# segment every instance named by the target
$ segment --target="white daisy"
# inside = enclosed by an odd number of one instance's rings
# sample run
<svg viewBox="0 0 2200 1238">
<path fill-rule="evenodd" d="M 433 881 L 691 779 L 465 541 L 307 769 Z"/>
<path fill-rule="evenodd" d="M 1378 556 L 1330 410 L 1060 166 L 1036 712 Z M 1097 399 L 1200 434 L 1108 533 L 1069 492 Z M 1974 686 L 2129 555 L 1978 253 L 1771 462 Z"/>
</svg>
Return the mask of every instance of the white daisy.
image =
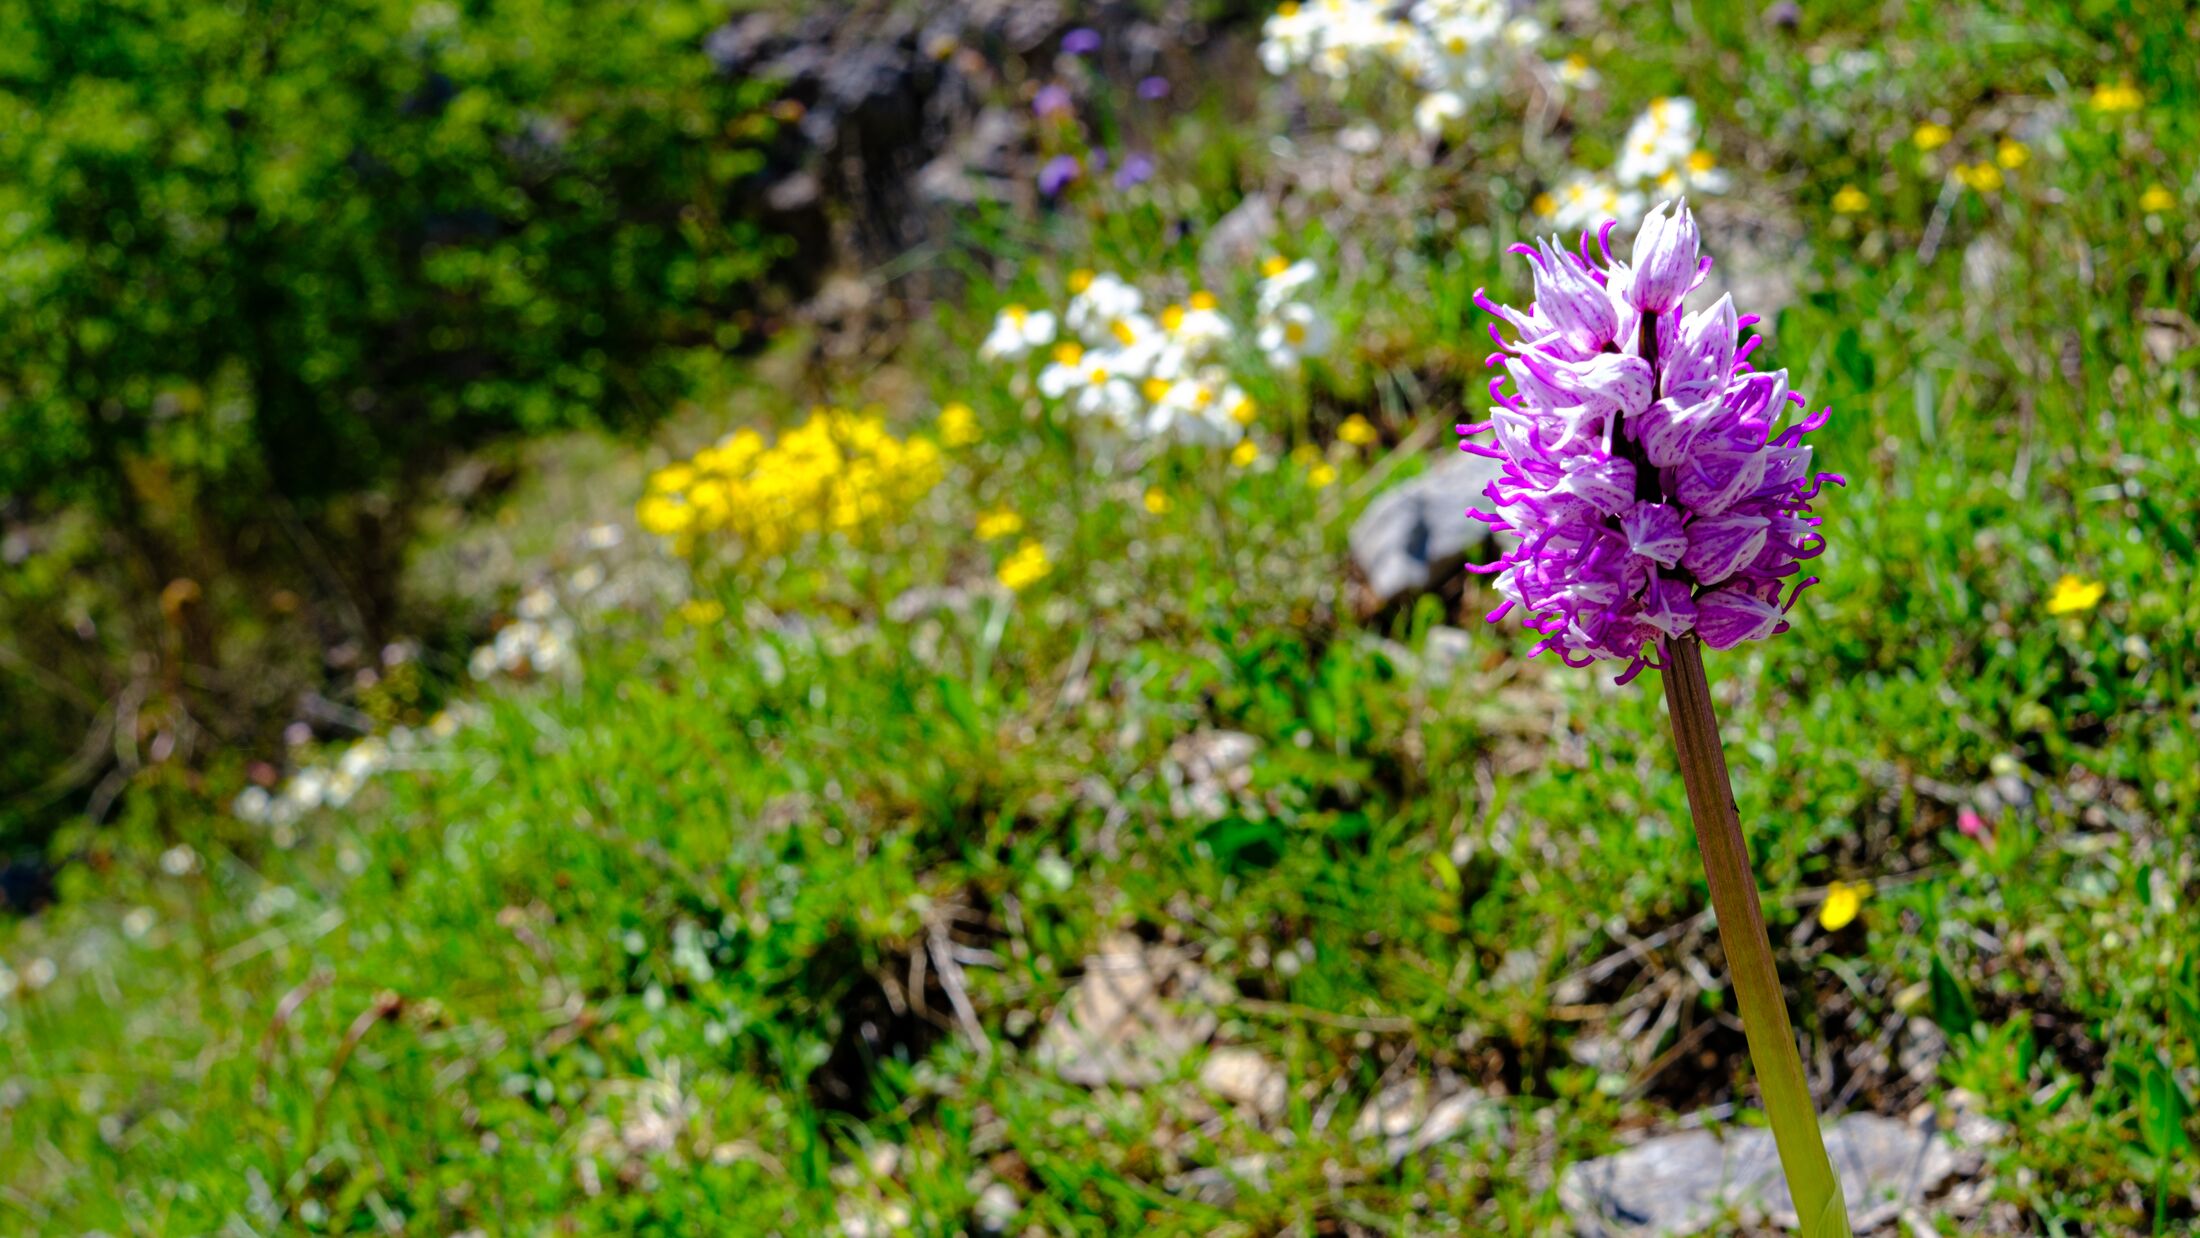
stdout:
<svg viewBox="0 0 2200 1238">
<path fill-rule="evenodd" d="M 978 356 L 989 361 L 1010 361 L 1019 359 L 1052 343 L 1056 332 L 1056 319 L 1051 311 L 1032 311 L 1021 305 L 1011 304 L 1000 311 L 989 334 L 979 348 Z"/>
<path fill-rule="evenodd" d="M 1139 290 L 1112 274 L 1081 271 L 1071 277 L 1072 297 L 1064 312 L 1065 325 L 1089 346 L 1105 347 L 1110 345 L 1109 331 L 1114 322 L 1141 312 L 1143 301 Z"/>
<path fill-rule="evenodd" d="M 1295 369 L 1304 358 L 1321 355 L 1327 350 L 1332 338 L 1332 326 L 1310 306 L 1302 302 L 1286 302 L 1264 317 L 1257 343 L 1272 365 L 1281 371 Z"/>
</svg>

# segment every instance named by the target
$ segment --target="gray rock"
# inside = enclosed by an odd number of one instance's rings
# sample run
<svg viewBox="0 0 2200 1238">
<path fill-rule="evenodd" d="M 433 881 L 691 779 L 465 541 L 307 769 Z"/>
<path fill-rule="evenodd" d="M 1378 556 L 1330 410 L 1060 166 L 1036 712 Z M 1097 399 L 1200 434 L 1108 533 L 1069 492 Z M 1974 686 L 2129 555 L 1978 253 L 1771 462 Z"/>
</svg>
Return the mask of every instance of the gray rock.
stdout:
<svg viewBox="0 0 2200 1238">
<path fill-rule="evenodd" d="M 1569 1166 L 1559 1181 L 1560 1198 L 1582 1238 L 1646 1238 L 1700 1234 L 1734 1216 L 1791 1230 L 1800 1228 L 1769 1130 L 1749 1129 L 1716 1134 L 1701 1129 L 1656 1137 L 1616 1154 Z M 1827 1152 L 1841 1180 L 1854 1232 L 1862 1234 L 1891 1224 L 1904 1209 L 1979 1171 L 1978 1157 L 1957 1148 L 1931 1128 L 1873 1114 L 1851 1114 L 1826 1131 Z"/>
<path fill-rule="evenodd" d="M 1165 946 L 1150 946 L 1127 934 L 1111 939 L 1085 961 L 1083 978 L 1051 1016 L 1036 1051 L 1039 1062 L 1068 1081 L 1090 1086 L 1148 1087 L 1172 1075 L 1187 1054 L 1207 1041 L 1218 1023 L 1213 1007 L 1230 995 L 1181 951 Z"/>
<path fill-rule="evenodd" d="M 719 72 L 731 76 L 743 73 L 772 47 L 778 35 L 779 20 L 767 12 L 753 12 L 716 28 L 705 39 L 704 52 Z"/>
<path fill-rule="evenodd" d="M 1170 1190 L 1213 1207 L 1228 1208 L 1236 1203 L 1241 1185 L 1262 1193 L 1268 1189 L 1268 1157 L 1255 1154 L 1235 1158 L 1223 1166 L 1203 1167 L 1178 1176 L 1167 1183 Z"/>
<path fill-rule="evenodd" d="M 1370 594 L 1368 610 L 1379 609 L 1396 598 L 1433 587 L 1458 568 L 1468 555 L 1491 539 L 1489 526 L 1464 514 L 1470 506 L 1487 503 L 1483 491 L 1498 474 L 1496 462 L 1463 454 L 1444 459 L 1425 473 L 1387 491 L 1372 501 L 1354 524 L 1348 537 L 1352 562 Z"/>
<path fill-rule="evenodd" d="M 973 1205 L 973 1220 L 981 1234 L 994 1235 L 1007 1233 L 1022 1210 L 1022 1205 L 1012 1188 L 1001 1182 L 994 1182 L 984 1188 Z"/>
<path fill-rule="evenodd" d="M 1174 742 L 1160 772 L 1168 789 L 1172 815 L 1182 820 L 1215 821 L 1229 811 L 1236 794 L 1250 787 L 1252 761 L 1259 748 L 1259 739 L 1246 733 L 1222 730 L 1203 730 Z"/>
<path fill-rule="evenodd" d="M 1382 1140 L 1386 1160 L 1392 1164 L 1473 1130 L 1489 1131 L 1502 1126 L 1505 1114 L 1501 1103 L 1471 1088 L 1447 1092 L 1423 1079 L 1416 1078 L 1384 1088 L 1363 1107 L 1351 1130 L 1357 1140 Z M 1447 1085 L 1455 1086 L 1457 1081 L 1446 1076 Z"/>
<path fill-rule="evenodd" d="M 1211 1052 L 1201 1069 L 1200 1082 L 1208 1091 L 1265 1119 L 1272 1119 L 1283 1113 L 1288 1097 L 1288 1080 L 1283 1070 L 1259 1052 L 1248 1048 L 1224 1047 Z"/>
<path fill-rule="evenodd" d="M 1007 183 L 1017 170 L 1018 146 L 1025 134 L 1024 122 L 1006 109 L 995 107 L 984 109 L 950 148 L 921 169 L 914 180 L 918 192 L 932 202 L 964 205 L 984 200 L 1004 200 L 1011 192 Z"/>
</svg>

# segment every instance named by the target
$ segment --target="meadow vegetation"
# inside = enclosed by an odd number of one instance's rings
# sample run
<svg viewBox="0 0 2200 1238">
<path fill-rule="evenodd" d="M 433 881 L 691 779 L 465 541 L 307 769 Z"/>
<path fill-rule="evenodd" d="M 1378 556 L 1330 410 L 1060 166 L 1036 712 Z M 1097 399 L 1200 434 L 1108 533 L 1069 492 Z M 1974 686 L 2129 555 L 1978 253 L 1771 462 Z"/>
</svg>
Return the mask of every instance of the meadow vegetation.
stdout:
<svg viewBox="0 0 2200 1238">
<path fill-rule="evenodd" d="M 1481 290 L 1524 305 L 1526 265 L 1509 251 L 1586 197 L 1689 188 L 1720 280 L 1766 337 L 1753 358 L 1834 411 L 1811 443 L 1848 484 L 1819 501 L 1827 547 L 1784 635 L 1710 656 L 1735 788 L 1819 1105 L 1992 1131 L 1963 1187 L 1903 1213 L 1902 1233 L 2187 1233 L 2200 1219 L 2200 848 L 2200 221 L 2200 21 L 2168 5 L 1783 5 L 1555 6 L 1438 104 L 1385 53 L 1325 69 L 1260 49 L 1260 15 L 1156 51 L 1110 33 L 1087 53 L 940 45 L 1028 129 L 1020 186 L 957 207 L 952 234 L 905 260 L 961 288 L 851 351 L 794 322 L 746 355 L 670 378 L 696 333 L 567 301 L 550 327 L 482 328 L 492 400 L 421 380 L 418 435 L 496 415 L 533 430 L 606 417 L 573 360 L 670 367 L 647 433 L 548 438 L 486 509 L 407 542 L 411 580 L 479 589 L 483 558 L 526 563 L 483 655 L 400 658 L 351 699 L 375 735 L 147 768 L 98 825 L 75 819 L 54 835 L 56 902 L 0 930 L 0 1215 L 13 1233 L 1566 1233 L 1565 1168 L 1660 1130 L 1752 1122 L 1751 1083 L 1652 671 L 1631 686 L 1542 657 L 1477 580 L 1383 601 L 1350 576 L 1345 534 L 1371 498 L 1436 466 L 1488 405 Z M 328 450 L 381 415 L 343 402 L 351 366 L 402 364 L 353 328 L 375 290 L 311 278 L 340 316 L 282 315 L 331 351 L 326 366 L 275 342 Z M 13 469 L 21 418 L 158 437 L 157 386 L 90 370 L 4 406 Z M 1133 960 L 1169 992 L 1134 1071 L 1062 1029 L 1108 960 Z M 101 277 L 4 329 L 84 363 L 89 332 L 147 347 L 97 289 L 141 285 L 125 255 L 90 247 Z M 476 253 L 447 275 L 486 296 L 506 269 L 552 279 L 568 244 L 633 274 L 585 228 L 534 258 Z M 1690 140 L 1647 176 L 1623 147 L 1685 97 Z M 66 593 L 67 564 L 46 548 L 12 568 L 11 599 Z M 750 268 L 671 279 L 690 318 Z M 99 417 L 107 385 L 146 395 L 143 419 Z M 300 216 L 269 252 L 341 237 Z M 472 86 L 483 133 L 510 97 Z M 1432 1101 L 1464 1117 L 1422 1143 Z M 633 122 L 683 131 L 649 96 Z M 18 159 L 8 194 L 50 177 Z M 11 79 L 59 54 L 11 52 Z"/>
</svg>

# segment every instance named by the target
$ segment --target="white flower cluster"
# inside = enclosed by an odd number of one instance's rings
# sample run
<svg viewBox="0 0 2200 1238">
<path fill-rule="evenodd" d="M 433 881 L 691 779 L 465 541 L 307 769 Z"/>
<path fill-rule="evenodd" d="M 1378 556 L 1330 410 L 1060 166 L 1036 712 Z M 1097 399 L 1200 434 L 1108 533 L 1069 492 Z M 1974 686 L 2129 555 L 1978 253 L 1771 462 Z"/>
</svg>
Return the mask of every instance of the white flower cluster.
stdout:
<svg viewBox="0 0 2200 1238">
<path fill-rule="evenodd" d="M 248 786 L 232 801 L 232 814 L 245 823 L 287 830 L 306 814 L 323 807 L 342 808 L 375 776 L 406 761 L 413 753 L 448 739 L 475 716 L 476 708 L 462 703 L 434 715 L 427 724 L 419 728 L 396 726 L 386 734 L 363 737 L 334 754 L 334 761 L 308 765 L 298 770 L 273 791 L 257 786 Z"/>
<path fill-rule="evenodd" d="M 574 631 L 571 619 L 564 617 L 549 589 L 538 587 L 520 595 L 516 619 L 497 629 L 497 638 L 474 648 L 472 657 L 466 657 L 466 672 L 478 679 L 490 679 L 496 675 L 546 675 L 579 669 L 572 650 Z"/>
<path fill-rule="evenodd" d="M 1493 92 L 1517 69 L 1543 69 L 1561 86 L 1591 86 L 1595 75 L 1577 58 L 1545 65 L 1532 52 L 1545 33 L 1537 21 L 1512 15 L 1506 0 L 1418 0 L 1400 16 L 1396 5 L 1382 0 L 1288 0 L 1265 22 L 1260 54 L 1266 69 L 1279 75 L 1304 67 L 1343 92 L 1357 75 L 1371 70 L 1401 77 L 1424 92 L 1414 111 L 1417 127 L 1432 136 L 1463 124 L 1471 102 Z"/>
<path fill-rule="evenodd" d="M 1630 127 L 1617 161 L 1609 173 L 1574 172 L 1552 192 L 1539 197 L 1534 210 L 1562 232 L 1594 229 L 1607 219 L 1630 218 L 1641 212 L 1648 200 L 1722 194 L 1730 182 L 1711 154 L 1700 147 L 1695 105 L 1687 98 L 1655 98 Z"/>
<path fill-rule="evenodd" d="M 1001 310 L 979 353 L 984 359 L 1005 365 L 1044 355 L 1035 383 L 1045 399 L 1141 437 L 1173 437 L 1192 443 L 1225 446 L 1238 442 L 1258 410 L 1221 360 L 1219 355 L 1240 332 L 1211 293 L 1201 291 L 1149 315 L 1143 292 L 1117 275 L 1080 270 L 1070 276 L 1071 298 L 1060 314 L 1013 305 Z M 1311 263 L 1286 264 L 1273 259 L 1261 289 L 1257 342 L 1272 365 L 1287 370 L 1327 347 L 1330 335 L 1326 322 L 1293 294 L 1319 274 Z"/>
<path fill-rule="evenodd" d="M 561 578 L 529 588 L 515 604 L 515 619 L 498 630 L 492 640 L 473 649 L 468 660 L 469 674 L 477 681 L 503 675 L 522 677 L 577 674 L 580 664 L 574 647 L 578 629 L 567 608 L 598 611 L 628 607 L 650 583 L 624 574 L 614 580 L 602 563 L 590 560 Z M 418 728 L 396 726 L 384 734 L 362 738 L 323 761 L 300 768 L 273 790 L 249 785 L 231 804 L 232 815 L 249 824 L 269 826 L 285 846 L 298 819 L 317 808 L 343 808 L 377 773 L 404 762 L 408 756 L 451 737 L 482 714 L 480 706 L 457 701 Z M 578 547 L 591 553 L 615 550 L 624 539 L 617 525 L 599 525 L 583 532 Z"/>
</svg>

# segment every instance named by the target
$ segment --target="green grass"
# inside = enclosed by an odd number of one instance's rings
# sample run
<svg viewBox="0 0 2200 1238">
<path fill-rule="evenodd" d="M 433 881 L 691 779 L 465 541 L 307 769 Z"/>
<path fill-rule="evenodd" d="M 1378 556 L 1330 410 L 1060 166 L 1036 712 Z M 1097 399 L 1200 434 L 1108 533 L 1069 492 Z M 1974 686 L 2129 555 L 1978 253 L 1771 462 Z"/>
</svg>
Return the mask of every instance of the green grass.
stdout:
<svg viewBox="0 0 2200 1238">
<path fill-rule="evenodd" d="M 347 811 L 314 814 L 290 849 L 206 806 L 228 790 L 174 777 L 133 794 L 117 826 L 65 835 L 62 902 L 7 930 L 0 955 L 19 977 L 43 957 L 57 977 L 0 1005 L 0 1215 L 18 1232 L 822 1233 L 859 1211 L 953 1234 L 988 1183 L 1006 1183 L 1040 1233 L 1534 1233 L 1560 1226 L 1554 1172 L 1680 1114 L 1751 1099 L 1657 691 L 1522 659 L 1518 630 L 1481 628 L 1482 594 L 1355 623 L 1340 569 L 1344 529 L 1368 490 L 1421 457 L 1343 452 L 1340 484 L 1317 492 L 1281 450 L 1363 411 L 1395 441 L 1478 411 L 1483 345 L 1472 289 L 1527 294 L 1509 245 L 1563 138 L 1525 150 L 1495 121 L 1448 161 L 1368 161 L 1351 193 L 1309 185 L 1260 139 L 1285 124 L 1269 88 L 1189 103 L 1170 133 L 1155 202 L 1031 221 L 975 212 L 937 261 L 986 275 L 870 375 L 781 359 L 704 422 L 783 422 L 808 394 L 886 398 L 903 429 L 921 430 L 934 400 L 968 399 L 988 429 L 926 502 L 868 544 L 818 543 L 763 572 L 700 571 L 732 618 L 697 632 L 653 596 L 588 619 L 576 679 L 486 688 L 480 722 L 383 777 Z M 1960 1089 L 2007 1126 L 1985 1216 L 1938 1229 L 2078 1235 L 2184 1231 L 2200 1213 L 2191 1106 L 2200 1064 L 2194 516 L 2200 515 L 2196 119 L 2178 15 L 1890 6 L 1808 11 L 1798 32 L 1668 26 L 1640 7 L 1576 40 L 1607 79 L 1581 111 L 1584 150 L 1656 91 L 1687 88 L 1740 187 L 1706 212 L 1708 246 L 1757 227 L 1801 240 L 1763 254 L 1795 287 L 1761 354 L 1837 415 L 1813 443 L 1851 483 L 1823 504 L 1831 547 L 1793 633 L 1711 659 L 1738 794 L 1800 1033 L 1832 1063 L 1830 1107 L 1902 1113 Z M 998 301 L 1039 300 L 1077 265 L 1193 285 L 1199 236 L 1246 192 L 1288 185 L 1279 247 L 1323 260 L 1347 346 L 1299 407 L 1276 391 L 1266 466 L 1242 470 L 1188 449 L 1102 475 L 1091 445 L 1037 423 L 969 355 Z M 1214 1042 L 1255 1047 L 1289 1074 L 1290 1103 L 1267 1125 L 1202 1094 L 1197 1052 L 1162 1085 L 1094 1093 L 1035 1060 L 1041 1029 L 1096 947 L 1123 930 L 1188 950 L 1230 991 Z M 1496 1098 L 1498 1119 L 1394 1167 L 1349 1127 L 1382 1084 L 1443 1072 Z M 1250 778 L 1213 822 L 1174 811 L 1172 746 L 1211 728 L 1254 736 Z M 519 538 L 574 524 L 591 477 L 637 487 L 634 463 L 592 448 L 509 510 Z M 1055 573 L 1013 600 L 987 591 L 999 552 L 968 534 L 975 513 L 1004 503 L 1054 552 Z M 1944 168 L 2022 131 L 2034 155 L 1994 196 L 1944 192 Z M 1806 62 L 1864 46 L 1882 65 L 1859 87 L 1811 87 Z M 1671 1001 L 1653 1068 L 1611 1058 L 1633 1015 Z M 1832 880 L 1875 882 L 1856 923 L 1828 933 L 1814 915 Z M 1262 1160 L 1225 1207 L 1183 1187 L 1187 1173 Z M 2044 601 L 2065 572 L 2107 586 L 2097 610 L 2052 617 Z M 952 1009 L 933 951 L 952 940 L 985 1048 Z M 2129 77 L 2149 102 L 2130 116 L 2091 111 L 2091 86 Z M 1473 628 L 1469 657 L 1445 673 L 1427 656 L 1435 623 Z M 910 616 L 890 600 L 946 582 L 965 603 Z M 1908 135 L 1929 114 L 1958 138 L 1922 157 Z M 632 541 L 613 562 L 670 571 L 655 549 Z M 1899 1051 L 1939 1037 L 1946 1053 L 1913 1073 Z M 1872 195 L 1855 217 L 1829 205 L 1847 183 Z M 199 868 L 177 876 L 159 858 L 183 844 Z"/>
</svg>

